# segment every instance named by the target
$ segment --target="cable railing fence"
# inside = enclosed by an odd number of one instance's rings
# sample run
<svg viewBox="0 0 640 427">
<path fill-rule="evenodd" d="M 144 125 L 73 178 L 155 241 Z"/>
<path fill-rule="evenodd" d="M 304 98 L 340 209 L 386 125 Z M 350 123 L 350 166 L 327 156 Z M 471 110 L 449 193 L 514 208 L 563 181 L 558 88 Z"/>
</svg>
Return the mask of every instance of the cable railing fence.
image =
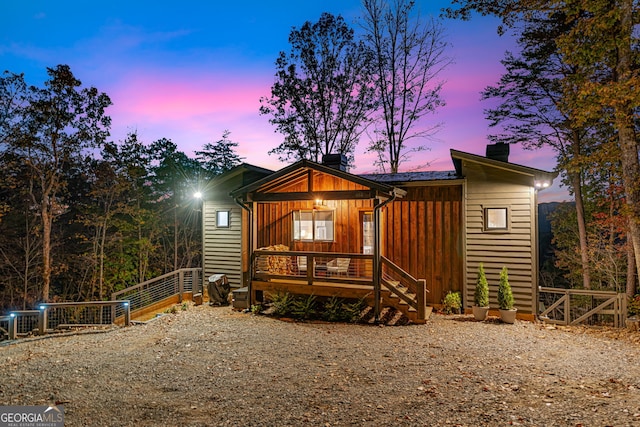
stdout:
<svg viewBox="0 0 640 427">
<path fill-rule="evenodd" d="M 120 308 L 123 314 L 121 324 L 127 327 L 130 323 L 130 316 L 129 301 L 117 300 L 111 301 L 72 302 L 54 303 L 41 303 L 38 310 L 25 310 L 10 312 L 9 315 L 0 317 L 0 340 L 12 340 L 32 335 L 41 335 L 81 327 L 102 327 L 116 324 L 116 308 Z"/>
<path fill-rule="evenodd" d="M 178 270 L 113 293 L 110 301 L 68 302 L 56 303 L 43 303 L 38 306 L 38 310 L 24 310 L 11 312 L 7 315 L 0 316 L 0 340 L 11 340 L 32 335 L 41 335 L 81 327 L 102 327 L 110 325 L 120 325 L 129 326 L 131 319 L 131 313 L 136 310 L 142 310 L 177 296 L 181 302 L 185 292 L 194 294 L 202 292 L 201 268 L 191 268 Z"/>
<path fill-rule="evenodd" d="M 184 293 L 197 293 L 202 291 L 201 278 L 201 268 L 190 268 L 177 270 L 119 291 L 112 293 L 111 300 L 126 300 L 130 301 L 130 310 L 134 312 L 161 302 L 178 294 L 181 300 Z M 116 307 L 115 317 L 119 318 L 123 315 L 122 308 Z"/>
</svg>

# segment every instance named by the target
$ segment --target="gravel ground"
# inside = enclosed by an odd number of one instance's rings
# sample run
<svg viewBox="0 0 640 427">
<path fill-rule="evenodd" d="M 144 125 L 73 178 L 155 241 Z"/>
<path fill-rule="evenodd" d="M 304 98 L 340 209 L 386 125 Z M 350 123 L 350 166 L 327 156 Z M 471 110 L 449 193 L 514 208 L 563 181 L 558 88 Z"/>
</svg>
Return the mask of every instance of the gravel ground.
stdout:
<svg viewBox="0 0 640 427">
<path fill-rule="evenodd" d="M 485 322 L 474 322 L 471 317 L 434 315 L 425 325 L 386 327 L 367 325 L 289 322 L 203 305 L 159 318 L 146 324 L 100 333 L 27 340 L 0 347 L 0 405 L 27 405 L 64 404 L 66 426 L 391 426 L 463 425 L 468 426 L 533 425 L 538 426 L 640 426 L 640 334 L 623 331 L 549 327 L 521 321 L 507 326 L 492 318 Z"/>
</svg>

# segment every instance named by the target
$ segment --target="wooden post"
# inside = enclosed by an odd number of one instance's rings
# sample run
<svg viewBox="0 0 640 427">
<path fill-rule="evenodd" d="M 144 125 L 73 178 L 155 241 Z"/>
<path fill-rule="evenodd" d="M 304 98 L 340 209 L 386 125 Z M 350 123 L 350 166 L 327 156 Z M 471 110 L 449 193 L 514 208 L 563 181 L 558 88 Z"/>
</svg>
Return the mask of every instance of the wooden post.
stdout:
<svg viewBox="0 0 640 427">
<path fill-rule="evenodd" d="M 564 322 L 565 326 L 570 324 L 570 296 L 569 291 L 565 291 L 564 312 Z"/>
<path fill-rule="evenodd" d="M 179 296 L 180 296 L 179 300 L 181 303 L 183 299 L 184 287 L 184 271 L 180 270 L 178 274 L 178 290 Z"/>
<path fill-rule="evenodd" d="M 306 270 L 307 284 L 312 286 L 315 273 L 315 257 L 307 254 L 306 259 Z"/>
<path fill-rule="evenodd" d="M 416 293 L 418 317 L 419 320 L 426 320 L 426 279 L 418 279 L 417 284 L 417 293 Z"/>
<path fill-rule="evenodd" d="M 381 268 L 381 262 L 380 233 L 381 233 L 379 201 L 376 197 L 374 200 L 374 228 L 374 246 L 373 269 L 374 300 L 374 309 L 375 323 L 379 322 L 381 290 L 380 288 Z"/>
<path fill-rule="evenodd" d="M 193 269 L 192 272 L 192 295 L 203 292 L 203 290 L 201 290 L 200 285 L 199 273 L 198 269 Z"/>
</svg>

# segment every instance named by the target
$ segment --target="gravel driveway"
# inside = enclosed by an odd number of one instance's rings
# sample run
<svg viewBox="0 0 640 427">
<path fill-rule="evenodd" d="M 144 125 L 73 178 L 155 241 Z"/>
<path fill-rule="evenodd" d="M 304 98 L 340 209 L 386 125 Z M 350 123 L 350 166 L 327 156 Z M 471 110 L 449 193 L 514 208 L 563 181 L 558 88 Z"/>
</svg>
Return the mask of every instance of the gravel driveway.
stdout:
<svg viewBox="0 0 640 427">
<path fill-rule="evenodd" d="M 424 325 L 385 327 L 366 325 L 288 322 L 204 305 L 161 317 L 146 324 L 100 333 L 27 340 L 0 348 L 0 405 L 24 405 L 65 404 L 65 426 L 441 426 L 452 425 L 477 426 L 524 425 L 547 426 L 640 426 L 640 345 L 636 335 L 622 331 L 594 331 L 583 328 L 557 329 L 520 321 L 513 325 L 504 325 L 492 318 L 484 323 L 473 322 L 470 316 L 434 316 Z"/>
</svg>

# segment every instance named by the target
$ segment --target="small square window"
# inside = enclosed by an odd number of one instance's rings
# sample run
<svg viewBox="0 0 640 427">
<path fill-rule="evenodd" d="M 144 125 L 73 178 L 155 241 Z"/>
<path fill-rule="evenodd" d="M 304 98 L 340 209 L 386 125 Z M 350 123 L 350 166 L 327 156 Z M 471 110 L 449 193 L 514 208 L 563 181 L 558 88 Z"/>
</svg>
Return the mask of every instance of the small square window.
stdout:
<svg viewBox="0 0 640 427">
<path fill-rule="evenodd" d="M 228 211 L 216 211 L 216 227 L 221 228 L 229 228 L 230 226 L 230 212 Z"/>
<path fill-rule="evenodd" d="M 499 208 L 484 208 L 485 219 L 484 223 L 486 231 L 499 230 L 509 230 L 508 221 L 508 208 L 504 207 Z"/>
</svg>

